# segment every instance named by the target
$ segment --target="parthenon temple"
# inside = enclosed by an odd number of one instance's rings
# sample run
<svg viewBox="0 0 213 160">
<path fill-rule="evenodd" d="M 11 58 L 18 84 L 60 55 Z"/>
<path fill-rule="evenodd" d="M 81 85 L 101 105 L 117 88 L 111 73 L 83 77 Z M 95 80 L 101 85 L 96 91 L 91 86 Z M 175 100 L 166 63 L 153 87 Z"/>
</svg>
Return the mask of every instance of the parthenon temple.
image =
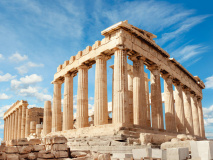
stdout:
<svg viewBox="0 0 213 160">
<path fill-rule="evenodd" d="M 152 40 L 157 37 L 151 33 L 133 26 L 126 21 L 122 21 L 100 32 L 105 37 L 100 41 L 96 41 L 92 46 L 88 46 L 83 51 L 79 51 L 76 56 L 72 56 L 61 65 L 59 65 L 55 74 L 52 83 L 54 86 L 53 100 L 52 109 L 50 101 L 45 102 L 44 108 L 43 129 L 42 133 L 46 136 L 61 135 L 72 138 L 73 137 L 107 135 L 115 135 L 119 133 L 128 139 L 132 137 L 131 133 L 135 132 L 134 136 L 144 133 L 148 133 L 156 135 L 161 135 L 176 136 L 179 134 L 191 135 L 199 139 L 205 139 L 205 134 L 202 103 L 202 91 L 205 87 L 204 83 L 198 76 L 194 76 L 164 50 Z M 25 124 L 25 119 L 27 103 L 21 101 L 17 107 L 7 111 L 4 116 L 5 124 L 5 140 L 9 140 L 8 137 L 8 126 L 14 129 L 13 125 L 17 127 L 17 135 L 12 133 L 11 137 L 15 139 L 29 136 L 29 130 L 24 131 L 28 123 Z M 88 99 L 88 70 L 96 63 L 95 74 L 95 87 L 93 124 L 89 126 Z M 112 77 L 112 122 L 109 121 L 107 91 L 108 87 L 107 82 L 107 76 Z M 73 78 L 78 75 L 77 104 L 77 112 L 74 126 L 73 101 Z M 113 71 L 113 75 L 107 75 L 107 61 L 114 56 L 114 65 L 110 66 Z M 61 108 L 62 90 L 62 84 L 64 83 L 63 113 Z M 127 64 L 127 59 L 131 60 L 133 65 Z M 145 66 L 150 72 L 149 74 L 145 73 Z M 162 77 L 165 85 L 161 87 Z M 165 106 L 165 113 L 163 112 L 163 102 Z M 14 119 L 16 123 L 11 123 Z M 21 106 L 22 109 L 17 109 Z"/>
</svg>

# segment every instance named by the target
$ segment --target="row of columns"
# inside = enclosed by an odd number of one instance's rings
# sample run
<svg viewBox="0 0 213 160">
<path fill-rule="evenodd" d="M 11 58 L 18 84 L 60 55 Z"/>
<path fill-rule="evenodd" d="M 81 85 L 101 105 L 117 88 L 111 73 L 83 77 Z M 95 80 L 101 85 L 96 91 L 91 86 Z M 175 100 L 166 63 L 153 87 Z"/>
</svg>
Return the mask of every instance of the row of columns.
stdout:
<svg viewBox="0 0 213 160">
<path fill-rule="evenodd" d="M 117 49 L 114 54 L 114 65 L 112 98 L 113 112 L 112 118 L 113 120 L 113 124 L 121 124 L 127 126 L 134 124 L 144 128 L 149 128 L 150 126 L 154 129 L 159 130 L 164 130 L 164 126 L 162 102 L 160 76 L 161 74 L 159 66 L 155 65 L 147 66 L 151 73 L 151 119 L 150 116 L 150 108 L 149 99 L 147 95 L 148 87 L 147 82 L 144 77 L 144 59 L 139 56 L 130 56 L 129 59 L 133 61 L 133 75 L 128 75 L 127 64 L 127 50 Z M 164 79 L 165 112 L 165 118 L 166 130 L 172 132 L 187 133 L 198 136 L 205 137 L 201 99 L 184 86 L 177 80 L 173 79 L 173 77 L 167 73 L 161 75 Z M 108 124 L 107 89 L 107 75 L 106 62 L 108 57 L 104 55 L 96 57 L 95 90 L 95 100 L 94 125 Z M 88 127 L 88 71 L 89 67 L 85 65 L 81 65 L 78 69 L 78 82 L 77 105 L 77 128 Z M 73 129 L 73 77 L 76 76 L 72 73 L 69 73 L 64 76 L 64 101 L 63 124 L 63 130 Z M 56 81 L 54 84 L 52 131 L 54 132 L 62 130 L 61 117 L 61 87 L 62 81 Z M 175 87 L 175 93 L 173 96 L 173 84 Z M 133 118 L 129 115 L 133 112 Z"/>
<path fill-rule="evenodd" d="M 14 111 L 4 119 L 4 140 L 8 141 L 14 139 L 18 139 L 23 138 L 28 136 L 29 134 L 28 129 L 29 131 L 29 124 L 27 123 L 29 118 L 28 114 L 26 114 L 27 106 L 29 104 L 23 104 L 20 106 Z"/>
</svg>

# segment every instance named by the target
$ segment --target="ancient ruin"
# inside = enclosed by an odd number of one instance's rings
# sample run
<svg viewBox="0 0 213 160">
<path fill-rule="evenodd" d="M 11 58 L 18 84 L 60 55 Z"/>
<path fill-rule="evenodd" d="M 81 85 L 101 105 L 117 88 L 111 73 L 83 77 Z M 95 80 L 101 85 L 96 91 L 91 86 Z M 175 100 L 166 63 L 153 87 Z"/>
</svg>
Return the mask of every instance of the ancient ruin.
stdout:
<svg viewBox="0 0 213 160">
<path fill-rule="evenodd" d="M 104 37 L 101 41 L 97 41 L 91 46 L 87 46 L 85 50 L 81 51 L 58 67 L 52 82 L 54 86 L 53 100 L 52 109 L 50 101 L 46 101 L 44 105 L 44 115 L 43 119 L 39 118 L 38 124 L 44 124 L 37 127 L 37 135 L 42 139 L 46 139 L 59 136 L 66 137 L 68 147 L 72 150 L 83 150 L 98 151 L 102 153 L 127 153 L 131 152 L 135 153 L 137 149 L 147 148 L 142 152 L 163 154 L 163 150 L 157 151 L 147 149 L 153 147 L 172 148 L 174 142 L 185 141 L 177 144 L 190 147 L 190 142 L 184 140 L 206 140 L 205 134 L 202 105 L 202 90 L 205 86 L 202 80 L 198 77 L 191 74 L 178 62 L 174 58 L 170 58 L 169 54 L 155 43 L 154 38 L 157 38 L 154 34 L 138 28 L 128 23 L 128 21 L 122 21 L 100 32 Z M 26 101 L 18 101 L 5 113 L 4 118 L 5 121 L 4 140 L 8 141 L 13 139 L 28 138 L 35 125 L 33 124 L 36 120 L 29 120 Z M 92 121 L 89 122 L 88 105 L 88 70 L 96 63 L 95 80 L 94 115 L 91 116 Z M 78 76 L 77 107 L 77 115 L 74 120 L 73 107 L 73 77 Z M 112 111 L 108 111 L 107 86 L 107 76 L 112 77 Z M 186 159 L 189 154 L 189 148 L 184 149 L 168 149 L 167 153 L 171 156 L 183 151 Z M 113 75 L 107 75 L 107 62 L 114 54 L 114 65 L 110 66 L 113 70 Z M 63 113 L 61 107 L 61 90 L 64 82 L 64 96 Z M 150 72 L 150 79 L 144 71 L 145 66 Z M 161 90 L 161 76 L 164 81 L 164 91 Z M 127 63 L 127 58 L 133 62 L 133 67 Z M 162 102 L 165 106 L 165 115 L 164 115 Z M 45 140 L 46 151 L 49 144 Z M 112 118 L 109 118 L 109 112 L 112 112 Z M 121 155 L 129 159 L 128 155 Z M 16 130 L 19 134 L 14 134 Z M 48 151 L 43 154 L 49 154 Z"/>
</svg>

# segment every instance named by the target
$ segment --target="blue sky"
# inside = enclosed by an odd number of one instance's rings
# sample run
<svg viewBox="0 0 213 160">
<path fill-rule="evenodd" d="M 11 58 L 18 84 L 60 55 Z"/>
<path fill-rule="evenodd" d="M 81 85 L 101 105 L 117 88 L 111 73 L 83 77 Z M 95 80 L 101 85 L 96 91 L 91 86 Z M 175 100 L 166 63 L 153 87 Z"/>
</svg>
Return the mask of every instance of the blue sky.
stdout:
<svg viewBox="0 0 213 160">
<path fill-rule="evenodd" d="M 206 134 L 209 138 L 213 137 L 213 62 L 212 64 L 213 56 L 213 16 L 212 9 L 213 1 L 207 0 L 203 4 L 198 0 L 175 0 L 159 1 L 155 0 L 145 1 L 141 0 L 137 1 L 132 0 L 128 1 L 119 0 L 115 1 L 87 0 L 83 1 L 49 0 L 42 1 L 24 0 L 14 1 L 1 0 L 0 3 L 0 138 L 3 138 L 3 114 L 12 104 L 18 100 L 27 100 L 30 106 L 43 107 L 45 100 L 52 100 L 53 90 L 53 86 L 51 82 L 58 66 L 81 50 L 85 49 L 89 45 L 93 45 L 95 41 L 103 38 L 101 31 L 119 21 L 128 20 L 131 24 L 157 35 L 156 43 L 164 49 L 173 57 L 177 60 L 194 75 L 198 75 L 206 84 L 206 88 L 203 92 L 203 102 L 205 121 Z M 92 110 L 94 102 L 94 86 L 95 64 L 89 71 L 89 109 Z M 108 100 L 110 106 L 111 98 L 111 78 L 112 72 L 108 66 Z M 74 79 L 74 108 L 76 108 L 77 76 Z M 113 64 L 113 58 L 106 63 L 109 66 Z"/>
</svg>

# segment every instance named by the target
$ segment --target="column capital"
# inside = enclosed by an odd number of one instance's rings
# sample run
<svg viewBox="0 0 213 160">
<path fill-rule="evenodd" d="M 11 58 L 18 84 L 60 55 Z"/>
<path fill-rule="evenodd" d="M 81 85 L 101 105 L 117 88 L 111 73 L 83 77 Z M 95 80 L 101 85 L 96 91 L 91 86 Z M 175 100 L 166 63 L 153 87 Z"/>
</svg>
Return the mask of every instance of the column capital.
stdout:
<svg viewBox="0 0 213 160">
<path fill-rule="evenodd" d="M 89 66 L 85 64 L 82 64 L 76 68 L 79 70 L 80 69 L 89 69 L 93 67 L 91 66 Z"/>
<path fill-rule="evenodd" d="M 75 72 L 69 72 L 65 74 L 64 77 L 72 77 L 70 76 L 74 77 L 78 74 Z"/>
<path fill-rule="evenodd" d="M 173 82 L 174 86 L 179 86 L 180 85 L 183 89 L 184 85 L 184 84 L 177 79 L 173 79 Z"/>
<path fill-rule="evenodd" d="M 161 76 L 163 79 L 169 79 L 173 80 L 174 77 L 169 73 L 162 73 Z"/>
<path fill-rule="evenodd" d="M 136 61 L 141 60 L 144 64 L 144 62 L 146 59 L 146 58 L 140 55 L 136 54 L 137 55 L 132 55 L 127 58 L 132 61 Z"/>
<path fill-rule="evenodd" d="M 155 64 L 151 64 L 153 65 L 150 65 L 146 68 L 153 72 L 154 71 L 160 71 L 161 67 L 162 66 Z"/>
<path fill-rule="evenodd" d="M 62 84 L 64 82 L 61 80 L 57 80 L 53 82 L 51 83 L 53 84 Z"/>
<path fill-rule="evenodd" d="M 107 60 L 111 59 L 111 56 L 103 54 L 100 54 L 102 55 L 97 55 L 99 56 L 95 57 L 95 61 L 96 60 L 100 59 Z"/>
</svg>

